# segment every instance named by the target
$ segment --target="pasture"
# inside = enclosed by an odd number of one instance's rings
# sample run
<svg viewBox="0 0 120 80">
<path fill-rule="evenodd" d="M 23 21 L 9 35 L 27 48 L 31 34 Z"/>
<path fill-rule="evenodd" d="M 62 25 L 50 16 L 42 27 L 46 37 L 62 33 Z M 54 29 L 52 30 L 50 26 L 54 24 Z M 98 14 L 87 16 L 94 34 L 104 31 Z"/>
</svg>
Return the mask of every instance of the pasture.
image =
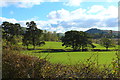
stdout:
<svg viewBox="0 0 120 80">
<path fill-rule="evenodd" d="M 70 51 L 71 48 L 69 47 L 70 48 L 66 48 L 60 44 L 63 44 L 60 42 L 46 42 L 46 44 L 45 45 L 40 47 L 36 47 L 36 50 L 25 50 L 20 52 L 28 55 L 36 56 L 41 58 L 45 58 L 51 62 L 51 63 L 55 63 L 70 64 L 72 65 L 78 63 L 82 61 L 83 62 L 89 58 L 91 57 L 91 60 L 99 63 L 100 64 L 110 64 L 112 61 L 114 57 L 114 59 L 116 58 L 116 54 L 114 54 L 118 52 L 114 51 L 90 51 L 92 50 L 88 51 L 82 51 L 84 52 L 76 51 Z M 95 44 L 96 48 L 94 49 L 100 49 L 105 50 L 105 48 L 98 44 Z M 118 47 L 117 45 L 116 47 L 110 48 L 109 48 L 110 50 L 117 49 Z M 32 46 L 29 46 L 29 48 L 32 48 Z"/>
</svg>

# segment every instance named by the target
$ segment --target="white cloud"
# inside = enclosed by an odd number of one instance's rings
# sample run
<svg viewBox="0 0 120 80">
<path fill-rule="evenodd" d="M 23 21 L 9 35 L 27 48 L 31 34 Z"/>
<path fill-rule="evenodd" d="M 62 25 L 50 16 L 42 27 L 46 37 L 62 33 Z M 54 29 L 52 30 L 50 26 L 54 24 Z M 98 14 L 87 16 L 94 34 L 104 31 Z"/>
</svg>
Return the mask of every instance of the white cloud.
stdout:
<svg viewBox="0 0 120 80">
<path fill-rule="evenodd" d="M 98 5 L 93 5 L 95 6 L 92 6 L 88 12 L 89 13 L 94 13 L 99 12 L 104 10 L 106 9 L 102 6 Z"/>
<path fill-rule="evenodd" d="M 46 16 L 50 19 L 65 19 L 69 17 L 70 15 L 69 11 L 68 11 L 64 9 L 60 9 L 62 10 L 54 11 L 51 12 Z"/>
<path fill-rule="evenodd" d="M 51 22 L 53 19 L 56 23 L 57 22 L 58 25 L 53 25 L 53 27 L 55 27 L 59 25 L 63 26 L 66 30 L 69 29 L 73 29 L 80 30 L 78 29 L 84 30 L 81 28 L 90 28 L 94 26 L 101 27 L 106 29 L 107 27 L 112 28 L 117 27 L 117 22 L 118 18 L 117 20 L 118 14 L 118 8 L 114 6 L 109 6 L 108 8 L 102 7 L 104 6 L 94 5 L 96 6 L 92 6 L 89 10 L 80 8 L 76 10 L 72 11 L 71 12 L 63 9 L 57 11 L 53 11 L 49 13 L 47 17 L 51 19 Z M 100 8 L 95 11 L 93 11 L 95 7 Z M 94 14 L 95 13 L 97 14 Z"/>
<path fill-rule="evenodd" d="M 17 20 L 13 18 L 9 19 L 8 18 L 0 17 L 0 25 L 3 21 L 7 21 L 13 23 L 18 23 L 18 21 Z"/>
<path fill-rule="evenodd" d="M 68 0 L 68 2 L 63 3 L 67 6 L 80 6 L 81 2 L 83 2 L 83 0 Z"/>
<path fill-rule="evenodd" d="M 32 21 L 38 21 L 39 19 L 39 17 L 38 16 L 34 16 L 34 17 L 27 20 Z"/>
<path fill-rule="evenodd" d="M 106 18 L 112 18 L 110 17 L 114 18 L 118 17 L 118 8 L 114 6 L 109 6 L 109 7 L 100 13 L 99 14 L 99 15 L 104 16 L 108 17 Z"/>
<path fill-rule="evenodd" d="M 34 1 L 30 0 L 25 0 L 27 1 L 22 1 L 17 3 L 18 8 L 19 7 L 26 8 L 31 7 L 35 5 L 41 5 L 39 4 L 43 1 L 42 0 L 38 0 Z"/>
<path fill-rule="evenodd" d="M 59 2 L 59 0 L 0 0 L 0 7 L 6 7 L 10 5 L 14 5 L 18 7 L 25 8 L 33 7 L 35 5 L 40 5 L 41 2 Z"/>
<path fill-rule="evenodd" d="M 55 11 L 52 11 L 46 16 L 51 19 L 57 19 L 55 20 L 59 19 L 60 20 L 61 19 L 66 20 L 67 18 L 67 20 L 82 19 L 86 20 L 89 19 L 102 19 L 100 20 L 111 18 L 117 18 L 118 16 L 118 8 L 114 6 L 110 6 L 107 8 L 106 8 L 102 6 L 96 5 L 98 6 L 92 6 L 89 10 L 80 8 L 70 12 L 71 11 L 68 11 L 64 9 L 59 10 Z M 95 11 L 93 11 L 95 7 L 98 8 L 100 8 Z M 96 12 L 96 14 L 92 13 L 95 12 Z"/>
<path fill-rule="evenodd" d="M 71 15 L 71 20 L 76 19 L 81 19 L 85 17 L 86 16 L 85 12 L 86 14 L 86 10 L 81 8 L 80 8 L 76 10 L 75 10 L 69 13 L 71 13 L 70 17 Z"/>
<path fill-rule="evenodd" d="M 47 0 L 50 2 L 59 2 L 61 0 Z"/>
</svg>

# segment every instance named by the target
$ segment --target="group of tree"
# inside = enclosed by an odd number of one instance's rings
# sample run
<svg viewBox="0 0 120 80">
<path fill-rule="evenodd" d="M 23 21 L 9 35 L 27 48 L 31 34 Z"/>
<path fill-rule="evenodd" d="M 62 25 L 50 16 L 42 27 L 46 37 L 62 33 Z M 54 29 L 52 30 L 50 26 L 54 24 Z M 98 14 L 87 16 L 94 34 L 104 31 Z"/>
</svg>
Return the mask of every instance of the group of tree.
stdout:
<svg viewBox="0 0 120 80">
<path fill-rule="evenodd" d="M 33 49 L 35 49 L 35 46 L 40 46 L 46 43 L 43 41 L 59 41 L 61 39 L 62 43 L 63 43 L 62 46 L 70 47 L 74 49 L 72 50 L 80 50 L 80 49 L 82 50 L 86 48 L 86 47 L 90 47 L 94 48 L 97 46 L 93 45 L 93 44 L 91 40 L 92 38 L 88 33 L 81 31 L 75 31 L 73 30 L 65 32 L 65 35 L 61 38 L 61 36 L 55 32 L 52 32 L 44 30 L 38 29 L 36 23 L 33 21 L 29 22 L 26 22 L 27 28 L 23 30 L 20 24 L 19 23 L 15 23 L 15 24 L 7 22 L 3 22 L 1 26 L 2 26 L 2 30 L 3 34 L 2 35 L 3 39 L 4 39 L 8 42 L 6 43 L 10 42 L 12 44 L 18 43 L 16 41 L 17 38 L 22 37 L 22 41 L 23 45 L 28 47 L 29 45 L 33 45 Z M 100 44 L 106 48 L 107 51 L 109 47 L 114 47 L 113 42 L 111 38 L 108 38 L 104 37 L 106 38 L 101 38 L 100 43 Z M 110 34 L 112 34 L 111 32 Z"/>
<path fill-rule="evenodd" d="M 106 38 L 101 38 L 100 43 L 102 47 L 103 45 L 106 49 L 107 50 L 109 49 L 107 48 L 114 47 L 115 47 L 115 45 L 112 39 Z"/>
<path fill-rule="evenodd" d="M 1 24 L 2 30 L 2 37 L 6 42 L 7 45 L 9 43 L 13 45 L 18 43 L 18 42 L 20 39 L 24 46 L 27 46 L 27 49 L 29 45 L 33 45 L 33 49 L 35 49 L 35 46 L 40 46 L 46 43 L 43 41 L 60 41 L 61 37 L 62 36 L 58 36 L 60 35 L 54 31 L 55 32 L 52 32 L 44 30 L 38 29 L 36 23 L 34 21 L 28 22 L 26 22 L 27 28 L 23 27 L 18 23 L 11 23 L 6 21 Z"/>
<path fill-rule="evenodd" d="M 46 30 L 43 30 L 43 34 L 42 39 L 45 41 L 59 41 L 60 40 L 56 32 L 54 32 L 56 31 L 52 32 Z"/>
<path fill-rule="evenodd" d="M 94 38 L 92 39 L 100 39 L 104 37 L 109 38 L 118 38 L 119 37 L 118 34 L 115 35 L 111 33 L 94 33 L 96 34 L 92 34 L 90 35 Z"/>
<path fill-rule="evenodd" d="M 16 38 L 17 39 L 20 35 L 22 35 L 23 32 L 19 23 L 15 23 L 15 24 L 7 22 L 3 22 L 1 26 L 2 28 L 2 38 L 7 41 L 6 43 L 7 45 L 10 41 L 11 44 L 16 44 L 17 42 Z"/>
<path fill-rule="evenodd" d="M 35 22 L 33 21 L 29 22 L 26 23 L 27 27 L 26 29 L 27 29 L 24 35 L 23 36 L 23 45 L 26 45 L 28 49 L 29 44 L 30 45 L 33 45 L 33 49 L 35 49 L 35 46 L 40 45 L 38 46 L 42 45 L 39 43 L 43 43 L 41 41 L 41 37 L 43 33 L 43 31 L 37 28 L 37 26 Z"/>
<path fill-rule="evenodd" d="M 41 44 L 45 44 L 41 39 L 41 37 L 43 33 L 43 31 L 37 28 L 37 26 L 35 22 L 34 21 L 28 22 L 26 22 L 27 27 L 25 31 L 24 31 L 19 23 L 16 23 L 14 24 L 6 21 L 1 24 L 2 30 L 2 37 L 5 42 L 6 42 L 6 46 L 8 43 L 14 45 L 18 43 L 18 39 L 19 41 L 21 37 L 21 43 L 22 41 L 23 45 L 27 46 L 27 49 L 29 45 L 33 45 L 33 49 L 35 49 L 35 46 L 39 45 L 40 47 Z"/>
<path fill-rule="evenodd" d="M 92 48 L 96 47 L 91 43 L 93 42 L 89 39 L 91 38 L 86 32 L 80 31 L 74 31 L 73 30 L 65 32 L 65 36 L 62 38 L 62 42 L 63 42 L 62 46 L 70 47 L 74 49 L 72 50 L 80 50 L 81 49 L 82 50 L 89 46 L 93 47 Z"/>
<path fill-rule="evenodd" d="M 74 49 L 72 50 L 80 50 L 81 49 L 82 50 L 86 48 L 86 47 L 90 47 L 94 48 L 97 47 L 93 44 L 91 39 L 93 38 L 87 33 L 82 31 L 74 31 L 73 30 L 65 32 L 65 35 L 62 39 L 62 44 L 63 42 L 62 46 L 70 47 Z M 100 45 L 106 48 L 107 51 L 109 49 L 107 48 L 114 47 L 115 47 L 115 43 L 114 43 L 113 39 L 104 37 L 105 38 L 101 38 L 100 41 Z"/>
</svg>

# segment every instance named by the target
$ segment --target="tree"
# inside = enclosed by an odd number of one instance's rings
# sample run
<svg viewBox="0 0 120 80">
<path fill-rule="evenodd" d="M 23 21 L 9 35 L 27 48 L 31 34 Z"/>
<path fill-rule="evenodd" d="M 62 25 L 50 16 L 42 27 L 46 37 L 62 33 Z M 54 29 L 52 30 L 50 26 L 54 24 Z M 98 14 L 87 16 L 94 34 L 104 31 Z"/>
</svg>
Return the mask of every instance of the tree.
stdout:
<svg viewBox="0 0 120 80">
<path fill-rule="evenodd" d="M 18 36 L 21 35 L 22 35 L 23 31 L 21 25 L 19 23 L 15 23 L 14 26 L 14 35 Z"/>
<path fill-rule="evenodd" d="M 118 45 L 120 45 L 120 39 L 118 39 Z"/>
<path fill-rule="evenodd" d="M 107 51 L 109 47 L 114 47 L 114 44 L 113 44 L 111 39 L 107 38 L 102 38 L 100 42 L 102 43 L 100 44 L 106 48 Z"/>
<path fill-rule="evenodd" d="M 43 32 L 43 40 L 46 41 L 47 41 L 47 31 L 45 29 Z"/>
<path fill-rule="evenodd" d="M 43 36 L 43 40 L 48 41 L 58 41 L 58 37 L 56 32 L 55 31 L 53 32 L 48 31 L 44 30 Z"/>
<path fill-rule="evenodd" d="M 3 30 L 2 31 L 3 35 L 2 33 L 2 38 L 6 40 L 6 41 L 11 43 L 12 44 L 16 44 L 16 42 L 15 38 L 17 38 L 20 34 L 21 36 L 21 32 L 22 32 L 20 24 L 16 23 L 15 24 L 11 23 L 4 21 L 6 22 L 3 22 L 1 26 Z"/>
<path fill-rule="evenodd" d="M 30 35 L 29 37 L 29 32 L 26 31 L 25 35 L 24 33 L 23 36 L 22 42 L 24 46 L 27 46 L 27 50 L 30 43 L 31 45 Z"/>
<path fill-rule="evenodd" d="M 65 31 L 65 35 L 66 36 L 62 37 L 62 44 L 63 42 L 62 46 L 71 47 L 74 49 L 72 50 L 79 50 L 81 47 L 82 50 L 89 45 L 93 44 L 92 43 L 89 38 L 90 38 L 88 34 L 82 31 L 67 31 L 66 33 Z"/>
<path fill-rule="evenodd" d="M 58 41 L 58 37 L 56 32 L 55 30 L 52 34 L 52 41 Z"/>
<path fill-rule="evenodd" d="M 28 28 L 27 29 L 24 35 L 23 40 L 23 45 L 24 45 L 28 46 L 29 44 L 33 45 L 33 49 L 35 49 L 35 46 L 39 44 L 41 40 L 40 39 L 40 38 L 42 34 L 42 30 L 38 29 L 36 23 L 33 21 L 29 22 L 26 23 L 26 24 Z"/>
</svg>

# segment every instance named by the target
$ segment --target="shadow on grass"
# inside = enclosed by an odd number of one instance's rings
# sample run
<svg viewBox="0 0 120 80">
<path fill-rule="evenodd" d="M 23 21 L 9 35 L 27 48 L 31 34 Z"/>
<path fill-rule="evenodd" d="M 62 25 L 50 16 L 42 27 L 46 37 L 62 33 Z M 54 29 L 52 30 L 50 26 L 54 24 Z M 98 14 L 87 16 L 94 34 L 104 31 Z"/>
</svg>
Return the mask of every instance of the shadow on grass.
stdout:
<svg viewBox="0 0 120 80">
<path fill-rule="evenodd" d="M 42 50 L 40 51 L 36 51 L 32 53 L 51 53 L 64 52 L 87 52 L 88 50 L 87 49 L 79 50 L 66 49 L 34 49 L 37 50 Z M 103 51 L 101 52 L 106 51 L 113 51 L 113 50 L 109 50 L 99 49 L 95 49 L 91 51 L 98 51 L 100 52 Z M 34 50 L 32 49 L 31 49 L 29 50 Z M 114 50 L 114 51 L 115 51 L 116 50 Z"/>
</svg>

